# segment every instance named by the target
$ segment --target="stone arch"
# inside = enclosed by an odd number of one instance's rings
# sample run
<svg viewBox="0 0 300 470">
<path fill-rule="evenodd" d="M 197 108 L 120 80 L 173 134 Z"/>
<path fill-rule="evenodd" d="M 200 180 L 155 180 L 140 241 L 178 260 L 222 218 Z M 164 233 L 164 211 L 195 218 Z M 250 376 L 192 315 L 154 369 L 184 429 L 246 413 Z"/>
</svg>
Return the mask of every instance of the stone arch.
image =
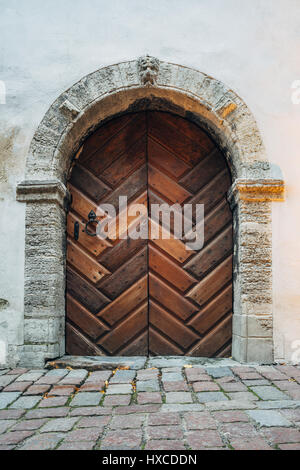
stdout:
<svg viewBox="0 0 300 470">
<path fill-rule="evenodd" d="M 234 254 L 234 300 L 233 357 L 240 361 L 273 362 L 272 303 L 271 200 L 282 200 L 284 188 L 282 177 L 276 175 L 268 160 L 256 122 L 250 110 L 238 95 L 219 81 L 196 70 L 160 61 L 152 57 L 146 56 L 134 61 L 125 62 L 100 69 L 82 79 L 65 92 L 61 94 L 48 110 L 35 133 L 30 146 L 26 167 L 26 180 L 17 186 L 17 199 L 26 203 L 24 343 L 19 363 L 26 365 L 43 365 L 45 360 L 60 356 L 64 353 L 65 281 L 65 215 L 68 203 L 68 194 L 65 184 L 72 159 L 87 136 L 100 125 L 118 115 L 128 112 L 148 109 L 169 111 L 191 120 L 207 130 L 226 156 L 231 170 L 233 183 L 228 195 L 234 214 L 235 245 Z"/>
</svg>

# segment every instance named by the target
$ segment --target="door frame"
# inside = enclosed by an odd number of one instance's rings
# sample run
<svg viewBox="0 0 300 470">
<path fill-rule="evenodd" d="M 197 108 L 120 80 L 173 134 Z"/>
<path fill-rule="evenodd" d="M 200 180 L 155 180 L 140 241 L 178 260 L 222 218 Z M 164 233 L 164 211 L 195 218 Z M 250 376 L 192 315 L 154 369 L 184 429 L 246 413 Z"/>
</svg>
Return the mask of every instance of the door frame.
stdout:
<svg viewBox="0 0 300 470">
<path fill-rule="evenodd" d="M 33 137 L 27 157 L 25 180 L 17 186 L 17 200 L 26 203 L 25 238 L 24 326 L 24 344 L 19 347 L 17 362 L 25 366 L 42 367 L 46 360 L 62 356 L 65 351 L 65 268 L 66 246 L 66 213 L 68 209 L 69 194 L 66 188 L 67 174 L 82 142 L 100 125 L 123 113 L 144 110 L 168 111 L 190 120 L 206 130 L 219 147 L 228 161 L 233 183 L 228 195 L 233 212 L 234 237 L 233 286 L 234 290 L 233 341 L 232 357 L 241 362 L 273 363 L 273 304 L 272 279 L 272 201 L 282 201 L 284 197 L 284 182 L 279 170 L 269 163 L 255 119 L 244 101 L 233 91 L 221 82 L 194 69 L 161 61 L 153 57 L 145 56 L 139 59 L 102 68 L 86 76 L 58 97 L 44 116 Z"/>
</svg>

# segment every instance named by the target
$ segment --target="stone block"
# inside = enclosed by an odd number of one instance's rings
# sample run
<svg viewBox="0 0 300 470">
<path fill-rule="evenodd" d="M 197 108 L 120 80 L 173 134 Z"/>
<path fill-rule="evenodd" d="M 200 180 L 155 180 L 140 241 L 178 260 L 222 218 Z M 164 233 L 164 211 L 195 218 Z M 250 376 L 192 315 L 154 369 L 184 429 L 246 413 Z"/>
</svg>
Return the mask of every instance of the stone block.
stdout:
<svg viewBox="0 0 300 470">
<path fill-rule="evenodd" d="M 54 432 L 66 432 L 71 430 L 75 425 L 78 420 L 78 418 L 58 418 L 48 421 L 40 430 L 41 433 Z"/>
<path fill-rule="evenodd" d="M 18 399 L 18 397 L 22 394 L 19 392 L 1 392 L 0 395 L 0 410 L 3 409 L 7 408 L 8 406 L 16 400 Z"/>
<path fill-rule="evenodd" d="M 15 409 L 29 409 L 33 408 L 40 402 L 41 398 L 41 396 L 29 396 L 27 397 L 23 396 L 19 398 L 14 402 L 14 403 L 10 405 L 10 408 Z"/>
<path fill-rule="evenodd" d="M 217 401 L 227 401 L 228 399 L 228 397 L 222 392 L 199 392 L 201 393 L 197 393 L 197 398 L 200 403 L 212 402 Z"/>
<path fill-rule="evenodd" d="M 112 384 L 114 385 L 109 385 L 106 391 L 107 396 L 108 395 L 112 395 L 116 394 L 118 395 L 127 394 L 131 394 L 133 390 L 131 384 Z"/>
<path fill-rule="evenodd" d="M 286 394 L 272 386 L 254 386 L 249 388 L 261 399 L 265 401 L 270 400 L 289 400 L 289 398 Z"/>
<path fill-rule="evenodd" d="M 247 413 L 251 419 L 252 419 L 261 427 L 269 427 L 282 426 L 287 427 L 292 426 L 292 423 L 289 421 L 283 416 L 278 412 L 273 410 L 249 410 L 251 411 L 247 411 Z"/>
<path fill-rule="evenodd" d="M 74 407 L 75 406 L 88 406 L 95 405 L 93 406 L 99 405 L 102 396 L 100 393 L 94 392 L 79 392 L 79 393 L 75 395 L 70 404 L 70 406 Z"/>
<path fill-rule="evenodd" d="M 154 392 L 159 391 L 159 384 L 157 380 L 150 380 L 144 381 L 138 380 L 136 383 L 136 388 L 137 392 Z"/>
<path fill-rule="evenodd" d="M 180 404 L 180 403 L 184 404 L 185 403 L 192 403 L 193 401 L 192 396 L 190 392 L 167 392 L 166 395 L 166 402 L 167 404 L 176 403 Z"/>
</svg>

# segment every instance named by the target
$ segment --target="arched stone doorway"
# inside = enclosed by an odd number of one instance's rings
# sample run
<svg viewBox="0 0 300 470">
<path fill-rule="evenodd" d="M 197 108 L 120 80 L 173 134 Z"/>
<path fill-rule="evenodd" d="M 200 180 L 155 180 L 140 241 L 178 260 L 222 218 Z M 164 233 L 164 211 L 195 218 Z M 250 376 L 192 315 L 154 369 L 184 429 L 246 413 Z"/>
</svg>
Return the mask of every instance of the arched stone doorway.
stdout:
<svg viewBox="0 0 300 470">
<path fill-rule="evenodd" d="M 182 355 L 208 357 L 227 357 L 231 355 L 232 319 L 232 257 L 233 247 L 232 213 L 226 196 L 231 184 L 230 172 L 225 158 L 208 135 L 193 123 L 173 114 L 155 111 L 141 111 L 120 116 L 103 125 L 86 140 L 74 159 L 68 180 L 71 202 L 67 219 L 67 307 L 66 352 L 72 355 Z M 91 231 L 97 222 L 93 222 L 85 229 L 91 209 L 103 221 L 101 208 L 103 204 L 111 204 L 114 213 L 111 220 L 112 227 L 106 240 L 100 239 Z M 174 228 L 182 232 L 183 224 L 187 236 L 191 226 L 203 230 L 196 218 L 196 207 L 204 204 L 204 244 L 202 248 L 202 233 L 199 233 L 199 247 L 194 243 L 188 248 L 181 233 L 174 239 Z M 126 198 L 129 209 L 119 208 L 120 198 Z M 189 208 L 194 211 L 194 217 L 187 213 Z"/>
<path fill-rule="evenodd" d="M 195 70 L 163 62 L 151 57 L 145 57 L 136 61 L 126 62 L 101 69 L 85 77 L 61 95 L 49 109 L 33 137 L 26 165 L 26 180 L 17 187 L 17 199 L 26 203 L 25 291 L 24 318 L 24 344 L 20 364 L 43 366 L 45 360 L 61 356 L 65 351 L 65 245 L 66 213 L 69 197 L 66 187 L 66 180 L 72 159 L 85 139 L 100 125 L 123 113 L 145 110 L 168 111 L 188 119 L 204 128 L 213 139 L 226 157 L 231 171 L 233 183 L 228 195 L 233 210 L 234 222 L 234 246 L 233 269 L 234 294 L 233 311 L 233 358 L 241 361 L 272 362 L 273 358 L 271 201 L 282 199 L 284 185 L 281 178 L 273 174 L 272 168 L 266 158 L 264 149 L 255 120 L 244 102 L 235 93 L 220 82 Z"/>
</svg>

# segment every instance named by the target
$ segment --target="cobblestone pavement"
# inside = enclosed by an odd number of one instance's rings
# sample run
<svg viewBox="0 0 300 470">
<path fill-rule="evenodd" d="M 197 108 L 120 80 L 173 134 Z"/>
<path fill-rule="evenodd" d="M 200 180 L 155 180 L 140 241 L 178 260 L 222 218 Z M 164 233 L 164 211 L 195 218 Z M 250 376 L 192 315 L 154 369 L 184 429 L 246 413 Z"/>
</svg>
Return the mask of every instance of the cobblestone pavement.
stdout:
<svg viewBox="0 0 300 470">
<path fill-rule="evenodd" d="M 0 370 L 0 450 L 95 449 L 105 450 L 122 449 L 168 450 L 225 449 L 251 450 L 290 449 L 300 450 L 300 366 L 260 366 L 224 365 L 222 361 L 215 365 L 203 366 L 195 364 L 191 365 L 188 358 L 179 358 L 170 362 L 167 358 L 151 358 L 130 368 L 125 366 L 112 370 L 88 371 L 84 369 L 74 369 L 30 370 L 26 369 Z"/>
</svg>

